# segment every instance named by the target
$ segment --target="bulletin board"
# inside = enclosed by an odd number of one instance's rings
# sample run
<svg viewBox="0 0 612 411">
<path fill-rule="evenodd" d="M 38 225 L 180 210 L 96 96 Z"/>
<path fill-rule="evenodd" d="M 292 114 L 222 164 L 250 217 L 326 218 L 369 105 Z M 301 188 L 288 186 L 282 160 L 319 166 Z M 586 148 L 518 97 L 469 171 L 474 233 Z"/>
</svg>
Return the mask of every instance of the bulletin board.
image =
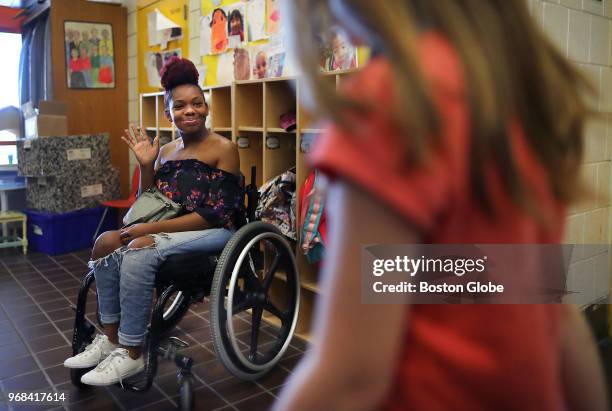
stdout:
<svg viewBox="0 0 612 411">
<path fill-rule="evenodd" d="M 268 7 L 277 7 L 279 0 L 259 0 L 259 3 L 265 5 L 265 11 L 261 12 L 265 15 L 265 30 L 267 38 L 259 40 L 251 41 L 248 34 L 252 34 L 252 30 L 248 27 L 250 16 L 248 7 L 253 1 L 247 2 L 239 0 L 202 0 L 201 7 L 201 16 L 206 16 L 212 19 L 212 14 L 215 9 L 220 8 L 224 9 L 229 18 L 229 12 L 233 9 L 241 9 L 245 22 L 245 37 L 244 42 L 240 44 L 239 48 L 243 48 L 249 50 L 250 69 L 252 71 L 256 63 L 255 57 L 259 48 L 264 48 L 267 46 L 276 47 L 276 43 L 282 38 L 282 35 L 275 35 L 269 31 L 276 31 L 268 26 L 272 20 L 268 18 L 270 13 Z M 221 64 L 229 70 L 235 70 L 229 63 L 234 61 L 234 48 L 230 44 L 225 52 L 218 54 L 211 54 L 202 55 L 198 61 L 194 61 L 197 65 L 206 67 L 206 74 L 204 84 L 208 86 L 214 86 L 228 82 L 227 76 L 232 76 L 233 73 L 224 76 L 224 71 L 219 69 Z M 357 53 L 358 65 L 361 66 L 367 61 L 370 51 L 365 48 L 359 48 Z M 200 35 L 200 41 L 210 42 L 210 39 L 204 39 Z M 210 24 L 210 20 L 203 25 L 206 27 Z M 219 72 L 225 78 L 219 79 Z M 287 47 L 286 43 L 281 45 L 281 47 Z M 290 70 L 292 76 L 294 70 Z M 282 21 L 282 14 L 279 19 Z M 269 43 L 275 43 L 273 46 Z M 283 38 L 280 43 L 284 42 Z"/>
<path fill-rule="evenodd" d="M 143 1 L 138 3 L 140 7 L 137 13 L 138 69 L 139 93 L 156 92 L 161 91 L 161 84 L 156 87 L 149 84 L 149 74 L 147 70 L 148 58 L 150 58 L 152 53 L 159 53 L 164 56 L 168 56 L 176 52 L 183 57 L 189 57 L 189 42 L 188 19 L 189 14 L 188 5 L 188 0 L 161 0 L 157 1 L 149 1 L 144 4 L 151 3 L 143 7 Z M 176 39 L 172 39 L 167 42 L 167 46 L 163 51 L 161 45 L 149 46 L 148 22 L 149 14 L 157 10 L 170 20 L 178 25 L 182 29 L 181 38 Z"/>
</svg>

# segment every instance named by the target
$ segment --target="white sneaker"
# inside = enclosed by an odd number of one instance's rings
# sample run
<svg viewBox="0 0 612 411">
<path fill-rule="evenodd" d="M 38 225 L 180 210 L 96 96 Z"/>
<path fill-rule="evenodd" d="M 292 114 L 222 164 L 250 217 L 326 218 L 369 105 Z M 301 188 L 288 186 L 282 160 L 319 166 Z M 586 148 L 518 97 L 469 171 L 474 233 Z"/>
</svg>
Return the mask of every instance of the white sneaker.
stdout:
<svg viewBox="0 0 612 411">
<path fill-rule="evenodd" d="M 122 386 L 122 380 L 141 372 L 145 367 L 143 355 L 135 360 L 129 357 L 127 349 L 123 348 L 116 348 L 111 354 L 94 369 L 85 374 L 81 378 L 81 382 L 84 384 L 99 386 L 111 385 L 119 382 Z"/>
<path fill-rule="evenodd" d="M 64 366 L 68 368 L 88 368 L 96 366 L 110 354 L 119 345 L 111 343 L 106 335 L 101 334 L 97 334 L 93 342 L 86 347 L 84 351 L 74 356 L 69 358 L 64 361 Z"/>
</svg>

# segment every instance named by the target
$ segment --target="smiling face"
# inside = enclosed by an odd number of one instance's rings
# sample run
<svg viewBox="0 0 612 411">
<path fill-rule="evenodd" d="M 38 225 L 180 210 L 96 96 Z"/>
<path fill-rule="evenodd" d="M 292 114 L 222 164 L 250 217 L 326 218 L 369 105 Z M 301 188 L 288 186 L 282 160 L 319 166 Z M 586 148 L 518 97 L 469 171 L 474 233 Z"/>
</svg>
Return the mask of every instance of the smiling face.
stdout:
<svg viewBox="0 0 612 411">
<path fill-rule="evenodd" d="M 230 34 L 233 35 L 239 35 L 242 31 L 242 23 L 239 17 L 233 17 L 231 21 L 230 22 Z"/>
<path fill-rule="evenodd" d="M 263 52 L 259 52 L 256 57 L 255 62 L 254 73 L 255 75 L 258 79 L 265 78 L 266 74 L 267 66 L 267 61 L 266 54 Z"/>
<path fill-rule="evenodd" d="M 167 108 L 166 115 L 183 134 L 195 134 L 204 130 L 205 126 L 205 121 L 208 114 L 208 109 L 202 91 L 198 86 L 191 84 L 183 84 L 172 89 L 172 95 Z"/>
<path fill-rule="evenodd" d="M 221 10 L 217 10 L 213 13 L 212 22 L 213 26 L 217 24 L 221 25 L 225 25 L 227 21 L 227 19 L 225 13 Z"/>
<path fill-rule="evenodd" d="M 334 59 L 338 65 L 343 65 L 347 59 L 350 51 L 348 45 L 339 35 L 335 35 L 332 42 L 332 47 Z"/>
</svg>

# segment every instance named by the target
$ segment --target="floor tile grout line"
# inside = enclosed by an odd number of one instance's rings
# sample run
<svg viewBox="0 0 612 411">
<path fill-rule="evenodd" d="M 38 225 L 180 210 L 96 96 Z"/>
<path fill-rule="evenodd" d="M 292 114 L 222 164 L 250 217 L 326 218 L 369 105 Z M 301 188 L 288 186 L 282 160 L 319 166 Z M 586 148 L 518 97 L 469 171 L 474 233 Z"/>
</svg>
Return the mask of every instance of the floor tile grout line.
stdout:
<svg viewBox="0 0 612 411">
<path fill-rule="evenodd" d="M 9 271 L 14 278 L 24 290 L 29 297 L 33 300 L 35 305 L 40 309 L 44 316 L 48 318 L 49 322 L 53 325 L 66 341 L 70 346 L 72 341 L 69 341 L 57 326 L 48 314 L 40 306 L 40 305 L 25 287 L 23 287 L 21 283 L 12 273 L 9 267 L 3 262 L 1 262 Z M 59 289 L 42 274 L 39 270 L 35 268 L 46 280 L 50 283 L 53 288 L 54 288 L 63 295 L 64 295 Z M 62 319 L 58 319 L 59 322 Z"/>
<path fill-rule="evenodd" d="M 172 399 L 172 398 L 167 395 L 164 390 L 163 390 L 154 382 L 153 381 L 153 386 L 155 386 L 161 394 L 175 406 L 177 405 Z M 51 257 L 51 258 L 55 263 L 61 265 L 59 266 L 70 275 L 76 279 L 78 280 L 78 279 L 73 273 L 69 271 L 64 267 L 62 263 L 56 261 L 55 258 Z M 73 256 L 77 259 L 83 261 L 85 264 L 86 262 L 79 257 L 72 253 L 68 254 Z"/>
<path fill-rule="evenodd" d="M 231 408 L 235 408 L 233 404 L 241 402 L 260 395 L 265 392 L 271 395 L 272 397 L 277 398 L 276 395 L 271 392 L 272 389 L 278 388 L 278 386 L 273 387 L 269 389 L 264 386 L 256 381 L 254 382 L 257 387 L 261 389 L 261 392 L 245 398 L 241 399 L 237 402 L 232 403 L 218 392 L 214 387 L 203 380 L 198 376 L 194 374 L 193 377 L 197 380 L 201 382 L 204 386 L 208 388 L 222 399 L 227 403 L 227 405 L 220 408 L 225 408 L 228 404 Z M 66 269 L 61 262 L 57 262 L 54 258 L 51 259 L 57 264 L 66 272 L 71 276 L 78 280 L 78 278 L 71 272 Z M 164 397 L 172 403 L 174 402 L 161 388 L 154 383 L 154 385 L 160 392 Z M 199 318 L 208 323 L 208 319 L 199 313 L 192 311 L 192 313 L 195 317 Z M 41 276 L 48 282 L 50 282 L 46 276 L 40 272 L 40 270 L 30 263 L 39 274 Z M 65 296 L 63 292 L 58 289 L 54 286 L 55 289 L 66 299 L 71 303 L 68 297 Z M 232 376 L 226 378 L 217 381 L 213 384 L 217 384 L 230 379 Z M 27 290 L 19 281 L 19 285 L 26 290 L 27 295 L 34 300 L 33 296 L 27 292 Z M 64 339 L 66 339 L 62 331 L 58 327 L 53 324 L 56 329 L 63 335 Z M 291 372 L 291 370 L 289 370 L 284 366 L 279 364 L 278 366 L 284 370 Z M 198 343 L 201 349 L 210 350 L 206 348 L 203 344 Z M 300 353 L 304 352 L 299 348 L 294 346 L 293 348 Z M 272 334 L 265 330 L 261 330 L 270 336 L 274 337 Z M 186 331 L 180 330 L 186 334 L 190 334 L 191 333 Z M 115 396 L 111 394 L 116 403 L 117 403 Z M 39 309 L 41 308 L 39 304 L 35 302 Z M 61 300 L 62 298 L 56 299 L 51 301 Z M 73 255 L 75 254 L 70 254 L 78 259 L 80 258 Z M 12 272 L 8 274 L 10 274 L 14 277 Z M 119 406 L 122 407 L 122 405 L 118 403 Z M 55 321 L 49 321 L 52 323 Z M 280 384 L 280 386 L 284 384 Z"/>
<path fill-rule="evenodd" d="M 40 361 L 32 351 L 27 341 L 23 336 L 20 331 L 16 328 L 14 322 L 13 325 L 23 341 L 27 349 L 30 353 L 33 360 L 36 364 L 38 368 L 38 371 L 42 372 L 45 379 L 49 384 L 52 390 L 56 393 L 59 393 L 55 386 L 53 382 L 45 370 Z M 5 392 L 4 384 L 0 381 L 0 389 Z M 6 312 L 6 311 L 0 302 L 0 309 Z M 1 260 L 0 263 L 5 264 Z M 36 370 L 28 372 L 36 372 Z M 25 373 L 21 375 L 28 374 L 29 373 Z"/>
</svg>

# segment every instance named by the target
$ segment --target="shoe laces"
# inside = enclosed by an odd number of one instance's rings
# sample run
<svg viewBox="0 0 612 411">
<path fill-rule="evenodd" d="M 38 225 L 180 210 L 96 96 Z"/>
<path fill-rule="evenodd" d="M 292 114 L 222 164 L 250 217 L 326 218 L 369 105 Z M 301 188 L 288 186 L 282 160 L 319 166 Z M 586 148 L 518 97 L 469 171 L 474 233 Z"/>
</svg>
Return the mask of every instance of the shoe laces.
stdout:
<svg viewBox="0 0 612 411">
<path fill-rule="evenodd" d="M 101 334 L 97 334 L 94 339 L 90 344 L 86 346 L 85 351 L 88 351 L 92 349 L 98 345 L 103 343 L 103 340 L 105 336 Z"/>
<path fill-rule="evenodd" d="M 112 351 L 107 358 L 102 361 L 98 366 L 96 370 L 100 372 L 104 370 L 108 367 L 110 367 L 117 377 L 123 390 L 122 378 L 121 374 L 113 362 L 114 358 L 127 359 L 128 357 L 128 350 L 119 348 Z"/>
<path fill-rule="evenodd" d="M 85 348 L 84 352 L 88 352 L 97 347 L 99 348 L 98 351 L 98 357 L 97 361 L 99 364 L 102 359 L 104 353 L 102 348 L 101 345 L 104 344 L 104 340 L 105 336 L 100 334 L 97 334 L 93 341 Z"/>
</svg>

